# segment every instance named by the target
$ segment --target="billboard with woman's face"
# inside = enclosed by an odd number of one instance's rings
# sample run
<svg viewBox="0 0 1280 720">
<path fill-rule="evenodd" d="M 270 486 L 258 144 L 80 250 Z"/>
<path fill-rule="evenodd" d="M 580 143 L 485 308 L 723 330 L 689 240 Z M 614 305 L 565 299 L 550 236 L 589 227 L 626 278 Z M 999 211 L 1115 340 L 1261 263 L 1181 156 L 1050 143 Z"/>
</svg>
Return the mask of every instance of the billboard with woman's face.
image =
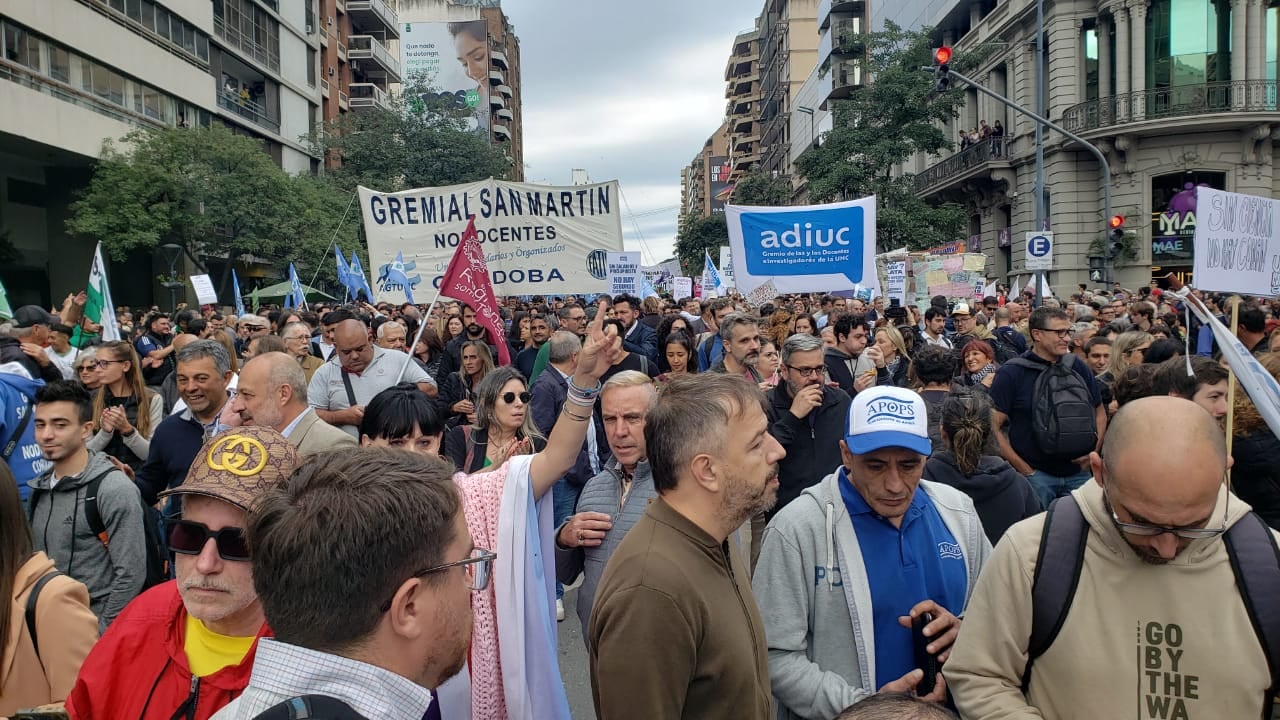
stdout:
<svg viewBox="0 0 1280 720">
<path fill-rule="evenodd" d="M 429 88 L 429 96 L 449 98 L 454 106 L 467 114 L 476 133 L 488 137 L 490 124 L 489 73 L 490 63 L 487 24 L 484 19 L 470 21 L 406 23 L 402 31 L 400 45 L 406 86 L 422 84 Z"/>
</svg>

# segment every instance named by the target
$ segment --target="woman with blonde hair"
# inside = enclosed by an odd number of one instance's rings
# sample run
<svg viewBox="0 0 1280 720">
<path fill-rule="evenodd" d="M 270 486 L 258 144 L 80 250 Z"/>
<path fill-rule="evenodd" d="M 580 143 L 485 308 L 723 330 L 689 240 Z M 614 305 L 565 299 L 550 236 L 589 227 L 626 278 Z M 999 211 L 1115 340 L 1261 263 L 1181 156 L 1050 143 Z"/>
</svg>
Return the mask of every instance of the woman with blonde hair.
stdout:
<svg viewBox="0 0 1280 720">
<path fill-rule="evenodd" d="M 476 411 L 476 391 L 480 382 L 495 369 L 493 359 L 487 343 L 482 340 L 468 340 L 463 342 L 459 350 L 461 368 L 447 375 L 439 393 L 439 399 L 443 403 L 446 415 L 452 425 L 474 423 Z"/>
<path fill-rule="evenodd" d="M 8 600 L 8 610 L 0 624 L 0 717 L 10 717 L 20 709 L 53 704 L 61 706 L 73 687 L 82 663 L 98 638 L 98 620 L 89 608 L 88 591 L 82 583 L 58 572 L 51 559 L 42 552 L 33 550 L 30 528 L 20 500 L 15 479 L 6 463 L 0 460 L 0 596 Z"/>
<path fill-rule="evenodd" d="M 94 363 L 100 387 L 95 394 L 93 419 L 95 434 L 87 443 L 89 449 L 102 452 L 119 460 L 135 470 L 139 470 L 148 456 L 151 437 L 163 418 L 163 402 L 159 395 L 145 385 L 138 357 L 132 345 L 123 341 L 110 341 L 98 347 Z"/>
<path fill-rule="evenodd" d="M 875 330 L 874 343 L 880 351 L 883 360 L 877 365 L 877 375 L 876 386 L 912 387 L 909 373 L 911 361 L 903 336 L 899 330 L 891 325 L 885 325 Z"/>
<path fill-rule="evenodd" d="M 1129 367 L 1143 364 L 1145 351 L 1149 348 L 1155 339 L 1151 334 L 1144 331 L 1127 331 L 1116 337 L 1113 343 L 1110 362 L 1107 371 L 1098 378 L 1109 385 Z"/>
</svg>

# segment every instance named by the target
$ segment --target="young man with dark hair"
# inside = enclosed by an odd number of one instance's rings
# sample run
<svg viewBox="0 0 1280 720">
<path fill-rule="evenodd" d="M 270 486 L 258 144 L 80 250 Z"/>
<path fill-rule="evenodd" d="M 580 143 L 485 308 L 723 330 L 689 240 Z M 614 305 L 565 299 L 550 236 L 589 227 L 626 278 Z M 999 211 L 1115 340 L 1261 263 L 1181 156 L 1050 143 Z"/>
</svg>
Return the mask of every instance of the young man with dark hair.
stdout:
<svg viewBox="0 0 1280 720">
<path fill-rule="evenodd" d="M 35 549 L 46 553 L 62 572 L 88 586 L 91 610 L 98 616 L 103 631 L 142 589 L 146 574 L 146 558 L 143 508 L 136 485 L 105 455 L 87 448 L 87 442 L 93 433 L 93 402 L 87 390 L 77 381 L 60 380 L 46 385 L 35 392 L 35 438 L 45 459 L 53 465 L 30 482 L 31 491 L 28 509 Z M 101 540 L 88 516 L 86 498 L 92 485 L 96 487 L 94 502 L 108 541 Z"/>
<path fill-rule="evenodd" d="M 952 341 L 947 337 L 946 330 L 947 314 L 945 308 L 940 308 L 932 305 L 924 314 L 925 327 L 922 337 L 927 344 L 940 346 L 949 349 L 953 347 Z"/>
<path fill-rule="evenodd" d="M 1260 358 L 1270 351 L 1266 329 L 1266 314 L 1260 309 L 1254 308 L 1240 310 L 1237 336 L 1241 342 L 1254 356 Z"/>
<path fill-rule="evenodd" d="M 876 385 L 876 363 L 882 359 L 879 349 L 870 343 L 870 326 L 864 322 L 861 316 L 846 314 L 837 318 L 834 327 L 836 346 L 825 348 L 824 361 L 830 381 L 836 383 L 850 398 L 866 388 Z"/>
<path fill-rule="evenodd" d="M 1096 376 L 1105 373 L 1109 366 L 1113 341 L 1106 337 L 1095 335 L 1085 343 L 1085 360 Z"/>
<path fill-rule="evenodd" d="M 613 298 L 614 317 L 623 323 L 624 329 L 622 335 L 624 348 L 630 352 L 643 355 L 656 366 L 658 359 L 656 329 L 641 322 L 641 301 L 633 295 L 621 294 Z"/>
<path fill-rule="evenodd" d="M 1155 394 L 1179 397 L 1195 402 L 1221 422 L 1228 412 L 1227 397 L 1230 376 L 1228 370 L 1219 363 L 1203 357 L 1194 356 L 1189 359 L 1174 357 L 1160 364 L 1155 379 Z M 1189 361 L 1191 374 L 1187 374 Z"/>
</svg>

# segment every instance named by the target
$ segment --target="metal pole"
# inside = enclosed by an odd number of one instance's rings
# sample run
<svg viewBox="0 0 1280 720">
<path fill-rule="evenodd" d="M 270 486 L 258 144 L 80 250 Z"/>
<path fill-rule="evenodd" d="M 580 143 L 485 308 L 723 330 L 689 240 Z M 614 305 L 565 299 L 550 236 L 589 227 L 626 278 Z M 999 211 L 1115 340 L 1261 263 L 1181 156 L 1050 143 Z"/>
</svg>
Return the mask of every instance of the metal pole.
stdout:
<svg viewBox="0 0 1280 720">
<path fill-rule="evenodd" d="M 1044 150 L 1044 140 L 1043 125 L 1037 123 L 1035 130 L 1035 194 L 1036 232 L 1045 231 L 1046 212 L 1045 203 Z M 1037 20 L 1036 53 L 1036 113 L 1042 117 L 1046 114 L 1045 107 L 1044 41 L 1044 0 L 1037 0 L 1036 7 Z M 1033 306 L 1039 307 L 1045 273 L 1039 270 L 1036 274 L 1036 296 L 1033 301 Z"/>
</svg>

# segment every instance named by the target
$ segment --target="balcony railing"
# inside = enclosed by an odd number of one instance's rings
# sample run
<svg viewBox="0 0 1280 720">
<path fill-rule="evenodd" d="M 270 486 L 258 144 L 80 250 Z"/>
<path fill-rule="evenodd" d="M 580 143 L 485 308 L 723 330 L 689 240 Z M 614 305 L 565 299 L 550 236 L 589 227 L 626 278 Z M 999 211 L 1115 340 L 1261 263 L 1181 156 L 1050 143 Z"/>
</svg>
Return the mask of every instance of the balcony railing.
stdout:
<svg viewBox="0 0 1280 720">
<path fill-rule="evenodd" d="M 272 118 L 265 107 L 234 92 L 224 89 L 219 92 L 218 102 L 219 106 L 253 122 L 258 125 L 279 134 L 280 126 L 279 120 Z"/>
<path fill-rule="evenodd" d="M 327 80 L 321 77 L 320 81 L 320 85 L 323 97 L 328 98 L 330 95 L 330 88 L 329 84 Z"/>
<path fill-rule="evenodd" d="M 349 100 L 350 107 L 354 110 L 356 109 L 378 107 L 390 110 L 390 104 L 387 93 L 376 85 L 369 83 L 352 83 L 348 86 L 350 91 Z"/>
<path fill-rule="evenodd" d="M 924 192 L 996 159 L 1007 158 L 1007 149 L 1004 144 L 1006 138 L 989 138 L 960 151 L 928 168 L 923 172 L 915 176 L 915 189 L 917 193 Z"/>
<path fill-rule="evenodd" d="M 494 65 L 499 67 L 504 70 L 509 69 L 508 59 L 505 53 L 495 45 L 491 47 L 490 55 L 491 61 Z"/>
<path fill-rule="evenodd" d="M 1063 127 L 1074 132 L 1081 132 L 1133 123 L 1210 114 L 1238 112 L 1274 112 L 1280 109 L 1278 101 L 1278 82 L 1271 80 L 1249 80 L 1178 86 L 1148 90 L 1102 98 L 1073 106 L 1063 113 Z"/>
<path fill-rule="evenodd" d="M 348 60 L 348 50 L 346 45 L 341 42 L 337 42 L 337 54 L 340 59 L 344 61 Z"/>
<path fill-rule="evenodd" d="M 66 83 L 46 77 L 22 65 L 0 58 L 0 80 L 11 81 L 35 91 L 86 109 L 134 127 L 152 129 L 166 126 L 163 122 L 129 110 L 118 104 L 83 91 Z"/>
<path fill-rule="evenodd" d="M 237 48 L 246 55 L 279 73 L 280 67 L 280 59 L 278 50 L 272 50 L 255 42 L 253 38 L 240 32 L 239 27 L 228 27 L 223 17 L 215 16 L 214 20 L 215 30 L 218 36 Z"/>
<path fill-rule="evenodd" d="M 339 107 L 342 109 L 350 109 L 349 97 L 347 93 L 339 90 L 338 94 L 339 98 Z"/>
<path fill-rule="evenodd" d="M 399 37 L 399 31 L 396 11 L 383 0 L 347 0 L 346 5 L 346 11 L 358 25 L 361 29 L 372 30 L 379 30 L 389 33 L 395 37 Z"/>
<path fill-rule="evenodd" d="M 371 60 L 390 76 L 393 82 L 398 82 L 400 78 L 400 64 L 378 39 L 369 35 L 350 35 L 348 39 L 347 56 L 352 60 Z"/>
</svg>

